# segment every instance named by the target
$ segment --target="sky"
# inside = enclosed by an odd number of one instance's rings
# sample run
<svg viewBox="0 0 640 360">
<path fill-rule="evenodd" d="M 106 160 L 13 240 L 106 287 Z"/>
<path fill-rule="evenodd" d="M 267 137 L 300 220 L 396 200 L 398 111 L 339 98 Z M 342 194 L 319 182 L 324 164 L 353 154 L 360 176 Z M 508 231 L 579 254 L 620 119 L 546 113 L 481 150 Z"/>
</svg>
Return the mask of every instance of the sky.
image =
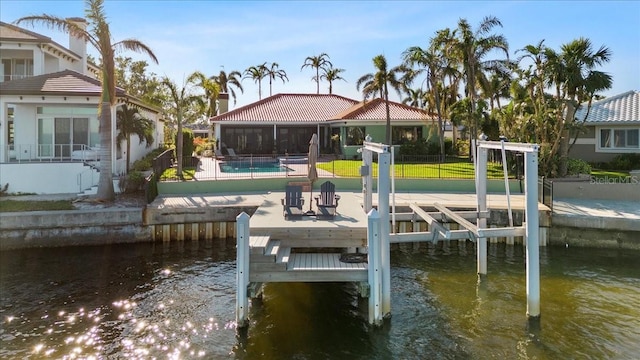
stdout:
<svg viewBox="0 0 640 360">
<path fill-rule="evenodd" d="M 334 81 L 333 93 L 358 100 L 363 97 L 356 87 L 356 80 L 364 74 L 375 72 L 371 58 L 384 54 L 390 66 L 400 65 L 402 52 L 412 46 L 426 47 L 437 30 L 456 27 L 459 19 L 464 17 L 475 30 L 484 16 L 496 16 L 504 26 L 494 28 L 494 33 L 504 35 L 509 43 L 509 56 L 514 59 L 519 56 L 518 50 L 544 39 L 547 46 L 559 51 L 561 45 L 581 37 L 590 38 L 595 49 L 603 45 L 612 51 L 612 59 L 598 69 L 613 75 L 613 87 L 601 94 L 611 96 L 631 90 L 640 90 L 640 1 L 357 1 L 301 1 L 105 0 L 105 9 L 114 41 L 130 38 L 141 40 L 151 48 L 159 60 L 157 65 L 141 55 L 130 52 L 119 54 L 150 62 L 149 70 L 160 76 L 167 76 L 180 86 L 188 75 L 197 70 L 209 76 L 218 74 L 220 70 L 242 72 L 250 66 L 276 62 L 289 78 L 287 83 L 275 80 L 272 93 L 316 93 L 315 70 L 309 67 L 301 69 L 306 57 L 327 53 L 334 67 L 346 69 L 342 75 L 346 81 Z M 0 0 L 0 21 L 11 23 L 22 16 L 48 14 L 63 17 L 83 17 L 85 1 L 75 0 L 62 1 Z M 244 93 L 238 93 L 237 105 L 230 104 L 231 109 L 258 101 L 258 87 L 250 78 L 242 81 Z M 49 37 L 63 46 L 68 46 L 68 36 L 53 29 L 22 26 Z M 269 95 L 268 79 L 264 79 L 262 87 L 263 98 Z M 320 82 L 320 93 L 328 93 L 328 83 Z M 390 94 L 392 99 L 398 101 L 399 96 Z M 501 58 L 496 52 L 490 58 Z M 425 86 L 416 82 L 413 87 Z"/>
</svg>

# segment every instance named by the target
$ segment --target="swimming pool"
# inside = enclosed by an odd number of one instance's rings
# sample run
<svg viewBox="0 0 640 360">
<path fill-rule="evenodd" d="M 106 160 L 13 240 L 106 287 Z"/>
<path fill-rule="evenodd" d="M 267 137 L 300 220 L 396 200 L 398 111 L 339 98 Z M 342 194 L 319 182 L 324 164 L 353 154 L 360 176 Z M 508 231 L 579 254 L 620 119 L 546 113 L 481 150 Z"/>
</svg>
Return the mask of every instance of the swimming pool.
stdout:
<svg viewBox="0 0 640 360">
<path fill-rule="evenodd" d="M 272 159 L 266 160 L 247 159 L 245 160 L 236 160 L 221 162 L 220 165 L 220 171 L 224 173 L 277 173 L 290 171 L 292 170 Z"/>
</svg>

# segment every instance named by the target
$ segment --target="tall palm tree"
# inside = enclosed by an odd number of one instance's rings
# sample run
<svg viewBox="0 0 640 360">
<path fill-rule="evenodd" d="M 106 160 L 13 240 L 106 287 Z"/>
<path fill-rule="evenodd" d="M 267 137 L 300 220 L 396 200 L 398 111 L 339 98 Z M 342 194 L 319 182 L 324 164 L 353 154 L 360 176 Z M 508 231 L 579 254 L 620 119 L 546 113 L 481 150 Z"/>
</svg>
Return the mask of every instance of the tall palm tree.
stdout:
<svg viewBox="0 0 640 360">
<path fill-rule="evenodd" d="M 611 52 L 605 45 L 594 51 L 591 41 L 585 38 L 580 38 L 561 46 L 560 60 L 556 67 L 554 76 L 563 96 L 562 100 L 566 105 L 566 109 L 560 144 L 559 151 L 560 159 L 558 171 L 560 176 L 566 176 L 570 134 L 569 133 L 570 128 L 575 122 L 575 112 L 580 103 L 592 100 L 596 92 L 612 88 L 612 77 L 608 74 L 594 69 L 610 60 Z"/>
<path fill-rule="evenodd" d="M 220 86 L 214 79 L 214 77 L 207 78 L 202 72 L 196 71 L 191 75 L 196 78 L 199 87 L 201 87 L 204 91 L 205 104 L 202 110 L 207 119 L 216 115 L 217 115 L 217 102 L 220 92 Z"/>
<path fill-rule="evenodd" d="M 501 60 L 484 60 L 484 57 L 489 53 L 495 50 L 502 50 L 508 59 L 508 43 L 504 35 L 490 34 L 495 26 L 503 27 L 500 20 L 492 16 L 488 16 L 483 19 L 475 30 L 471 28 L 466 19 L 459 19 L 458 26 L 454 31 L 455 35 L 455 41 L 453 45 L 463 65 L 463 69 L 466 79 L 466 93 L 470 100 L 470 116 L 475 112 L 477 97 L 478 74 L 484 69 L 489 66 L 496 66 Z M 471 126 L 471 134 L 472 138 L 477 138 L 477 132 L 478 124 L 474 122 Z"/>
<path fill-rule="evenodd" d="M 324 74 L 320 75 L 320 79 L 323 79 L 328 81 L 329 85 L 329 94 L 332 94 L 332 85 L 334 81 L 339 80 L 347 81 L 344 78 L 340 76 L 340 72 L 341 73 L 345 72 L 345 69 L 339 68 L 335 68 L 332 67 L 328 68 L 322 68 Z"/>
<path fill-rule="evenodd" d="M 261 82 L 264 77 L 266 77 L 266 70 L 267 72 L 266 62 L 256 66 L 252 66 L 248 68 L 244 71 L 244 75 L 243 79 L 249 78 L 253 80 L 254 82 L 258 84 L 259 92 L 259 99 L 261 99 Z"/>
<path fill-rule="evenodd" d="M 398 75 L 403 73 L 409 70 L 404 66 L 400 65 L 390 69 L 388 69 L 386 58 L 382 55 L 378 55 L 373 58 L 374 67 L 378 72 L 366 74 L 359 78 L 356 83 L 356 87 L 359 91 L 362 85 L 363 97 L 365 101 L 378 92 L 385 101 L 386 119 L 386 134 L 385 138 L 387 144 L 391 145 L 391 124 L 389 103 L 388 96 L 388 89 L 390 85 L 401 97 L 401 91 L 405 89 L 404 83 L 398 79 Z"/>
<path fill-rule="evenodd" d="M 144 141 L 148 149 L 154 143 L 154 125 L 153 121 L 142 116 L 139 112 L 138 108 L 134 107 L 130 107 L 124 105 L 116 111 L 116 127 L 119 131 L 116 140 L 119 145 L 124 140 L 126 143 L 126 172 L 129 173 L 130 163 L 131 137 L 137 134 L 140 145 Z"/>
<path fill-rule="evenodd" d="M 320 69 L 326 69 L 331 67 L 334 65 L 330 62 L 328 54 L 324 53 L 319 54 L 321 55 L 315 56 L 310 56 L 305 59 L 303 65 L 301 66 L 301 70 L 307 67 L 311 67 L 316 69 L 316 75 L 311 79 L 317 83 L 317 94 L 319 94 L 319 83 L 321 79 L 320 74 Z"/>
<path fill-rule="evenodd" d="M 265 76 L 269 78 L 269 91 L 270 91 L 269 95 L 272 96 L 272 80 L 275 80 L 277 78 L 281 79 L 284 85 L 284 82 L 289 80 L 285 71 L 281 69 L 278 69 L 279 65 L 278 63 L 274 62 L 268 67 L 265 67 Z"/>
<path fill-rule="evenodd" d="M 195 106 L 201 109 L 205 106 L 201 95 L 194 93 L 194 88 L 197 87 L 200 80 L 200 76 L 197 72 L 190 75 L 180 89 L 172 80 L 167 77 L 163 78 L 162 82 L 169 92 L 171 105 L 174 107 L 177 126 L 177 142 L 176 146 L 177 168 L 177 176 L 182 179 L 183 173 L 183 136 L 182 132 L 183 122 L 186 113 Z"/>
<path fill-rule="evenodd" d="M 414 89 L 408 88 L 407 91 L 407 96 L 402 101 L 403 104 L 421 109 L 424 108 L 425 102 L 425 94 L 421 88 Z"/>
<path fill-rule="evenodd" d="M 243 88 L 241 84 L 241 80 L 242 74 L 238 71 L 232 71 L 227 73 L 223 70 L 221 70 L 218 75 L 211 76 L 211 79 L 215 81 L 220 87 L 220 93 L 225 93 L 230 94 L 233 99 L 235 106 L 237 98 L 234 88 L 238 89 L 243 94 Z"/>
<path fill-rule="evenodd" d="M 158 63 L 157 58 L 148 46 L 136 39 L 126 39 L 113 43 L 108 21 L 104 9 L 103 0 L 86 0 L 85 16 L 88 20 L 88 29 L 78 23 L 77 19 L 67 19 L 45 14 L 41 15 L 24 17 L 17 20 L 16 24 L 25 24 L 32 25 L 40 24 L 52 29 L 56 29 L 83 39 L 90 43 L 98 52 L 101 58 L 102 84 L 99 133 L 100 137 L 100 163 L 99 167 L 100 173 L 96 198 L 109 201 L 115 198 L 113 182 L 112 155 L 111 151 L 113 143 L 112 128 L 112 109 L 116 103 L 115 80 L 115 53 L 127 50 L 147 54 L 154 62 Z"/>
</svg>

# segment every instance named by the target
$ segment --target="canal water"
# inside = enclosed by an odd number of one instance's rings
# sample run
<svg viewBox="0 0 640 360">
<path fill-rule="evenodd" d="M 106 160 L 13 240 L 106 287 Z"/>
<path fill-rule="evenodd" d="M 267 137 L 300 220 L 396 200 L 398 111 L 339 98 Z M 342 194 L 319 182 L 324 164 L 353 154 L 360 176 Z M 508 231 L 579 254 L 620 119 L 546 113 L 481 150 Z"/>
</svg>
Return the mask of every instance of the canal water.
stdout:
<svg viewBox="0 0 640 360">
<path fill-rule="evenodd" d="M 541 321 L 526 321 L 525 267 L 523 247 L 491 244 L 489 248 L 488 277 L 478 284 L 473 245 L 436 247 L 425 244 L 404 244 L 392 250 L 392 317 L 381 328 L 371 328 L 367 322 L 367 301 L 358 298 L 356 287 L 348 284 L 269 284 L 262 299 L 252 302 L 248 331 L 237 331 L 235 324 L 235 240 L 164 244 L 155 243 L 10 251 L 0 253 L 0 358 L 5 359 L 344 359 L 605 359 L 634 359 L 640 355 L 640 251 L 541 247 Z"/>
</svg>

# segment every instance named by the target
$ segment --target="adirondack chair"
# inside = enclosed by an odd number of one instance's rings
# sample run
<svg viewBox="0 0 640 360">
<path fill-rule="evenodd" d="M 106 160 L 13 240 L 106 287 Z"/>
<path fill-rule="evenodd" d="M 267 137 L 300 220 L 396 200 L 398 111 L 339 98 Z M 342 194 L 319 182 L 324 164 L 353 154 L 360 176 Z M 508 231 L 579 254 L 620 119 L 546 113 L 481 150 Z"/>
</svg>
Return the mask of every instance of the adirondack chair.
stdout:
<svg viewBox="0 0 640 360">
<path fill-rule="evenodd" d="M 280 200 L 283 206 L 283 211 L 285 219 L 295 217 L 301 217 L 303 214 L 303 210 L 304 199 L 302 195 L 302 187 L 294 185 L 287 185 L 285 191 L 285 198 Z"/>
<path fill-rule="evenodd" d="M 335 185 L 329 181 L 325 181 L 321 186 L 320 195 L 315 197 L 316 202 L 318 211 L 317 210 L 316 216 L 320 218 L 333 218 L 337 212 L 337 208 L 340 195 L 335 194 Z"/>
</svg>

